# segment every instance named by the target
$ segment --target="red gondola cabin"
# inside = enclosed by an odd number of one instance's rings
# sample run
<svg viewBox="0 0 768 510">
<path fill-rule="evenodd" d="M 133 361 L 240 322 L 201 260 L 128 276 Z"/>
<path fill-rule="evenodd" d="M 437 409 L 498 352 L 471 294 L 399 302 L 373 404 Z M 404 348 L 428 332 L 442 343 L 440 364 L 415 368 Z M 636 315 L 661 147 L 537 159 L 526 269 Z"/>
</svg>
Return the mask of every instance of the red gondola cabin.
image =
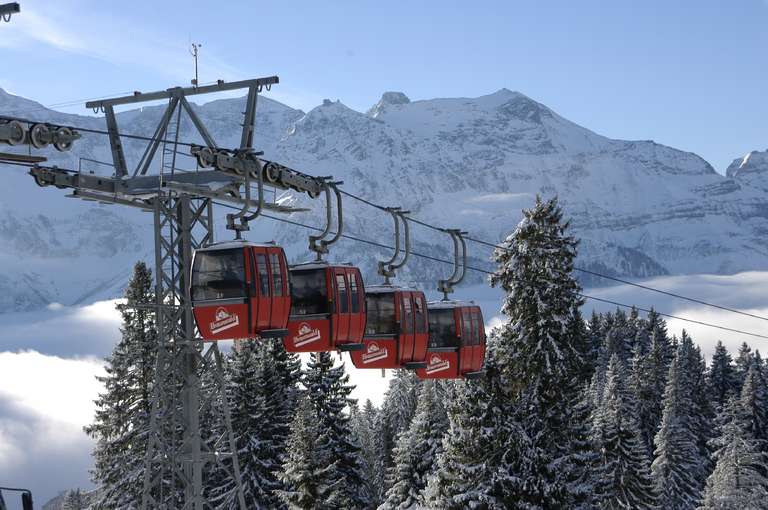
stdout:
<svg viewBox="0 0 768 510">
<path fill-rule="evenodd" d="M 259 244 L 241 241 L 216 244 L 197 250 L 193 258 L 191 281 L 191 293 L 195 318 L 200 334 L 205 341 L 259 337 L 285 337 L 290 307 L 290 300 L 287 263 L 283 249 L 273 244 Z"/>
<path fill-rule="evenodd" d="M 445 379 L 478 377 L 481 373 L 485 355 L 486 337 L 482 313 L 477 305 L 451 301 L 429 302 L 429 341 L 426 360 L 427 364 L 425 368 L 417 370 L 417 376 L 421 379 Z"/>
<path fill-rule="evenodd" d="M 362 350 L 350 353 L 355 368 L 368 368 L 385 369 L 406 368 L 415 369 L 426 365 L 425 360 L 428 337 L 428 329 L 426 301 L 423 292 L 390 286 L 376 286 L 368 289 L 366 293 L 367 323 L 363 340 L 364 346 Z"/>
<path fill-rule="evenodd" d="M 362 277 L 358 268 L 348 265 L 332 265 L 322 262 L 315 262 L 291 267 L 291 293 L 292 303 L 287 335 L 283 341 L 286 350 L 290 352 L 317 352 L 337 350 L 348 351 L 362 348 L 362 341 L 366 320 L 366 312 L 364 298 L 365 293 Z"/>
</svg>

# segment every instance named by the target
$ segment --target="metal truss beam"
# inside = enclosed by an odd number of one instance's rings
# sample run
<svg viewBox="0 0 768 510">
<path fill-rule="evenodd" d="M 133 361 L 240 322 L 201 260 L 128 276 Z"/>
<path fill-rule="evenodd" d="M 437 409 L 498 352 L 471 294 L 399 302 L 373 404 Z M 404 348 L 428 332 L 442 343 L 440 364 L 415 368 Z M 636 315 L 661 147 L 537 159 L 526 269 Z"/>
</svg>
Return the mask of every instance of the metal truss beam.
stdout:
<svg viewBox="0 0 768 510">
<path fill-rule="evenodd" d="M 148 93 L 134 92 L 134 95 L 88 102 L 85 107 L 89 108 L 100 109 L 109 105 L 113 106 L 133 104 L 150 101 L 168 99 L 177 95 L 189 96 L 203 94 L 235 90 L 255 87 L 260 90 L 263 87 L 269 87 L 280 82 L 277 76 L 269 77 L 231 82 L 226 82 L 219 80 L 216 84 L 198 87 L 188 87 L 184 88 L 178 87 L 168 89 L 164 91 L 160 91 Z"/>
</svg>

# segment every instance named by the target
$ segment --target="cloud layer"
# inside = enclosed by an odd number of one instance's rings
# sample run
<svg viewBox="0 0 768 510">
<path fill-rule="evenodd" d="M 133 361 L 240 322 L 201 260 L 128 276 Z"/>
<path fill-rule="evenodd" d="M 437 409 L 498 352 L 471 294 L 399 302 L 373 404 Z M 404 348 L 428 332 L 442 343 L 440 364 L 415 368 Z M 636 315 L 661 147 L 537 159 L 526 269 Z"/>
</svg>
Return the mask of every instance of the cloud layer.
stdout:
<svg viewBox="0 0 768 510">
<path fill-rule="evenodd" d="M 91 465 L 90 454 L 92 443 L 81 428 L 91 422 L 94 411 L 93 401 L 101 389 L 95 377 L 103 374 L 102 361 L 90 358 L 68 359 L 45 355 L 32 351 L 0 353 L 0 478 L 4 485 L 27 487 L 32 490 L 38 505 L 65 488 L 88 485 L 88 470 Z"/>
</svg>

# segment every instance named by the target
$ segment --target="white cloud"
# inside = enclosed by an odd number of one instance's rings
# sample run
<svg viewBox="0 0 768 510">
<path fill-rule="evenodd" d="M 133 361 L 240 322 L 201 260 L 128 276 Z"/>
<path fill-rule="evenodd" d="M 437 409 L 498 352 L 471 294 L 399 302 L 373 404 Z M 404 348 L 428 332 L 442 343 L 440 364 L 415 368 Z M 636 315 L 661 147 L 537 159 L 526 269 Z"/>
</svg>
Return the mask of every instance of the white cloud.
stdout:
<svg viewBox="0 0 768 510">
<path fill-rule="evenodd" d="M 115 306 L 120 300 L 101 301 L 85 306 L 64 306 L 57 303 L 38 311 L 0 314 L 0 329 L 4 332 L 0 336 L 0 351 L 12 351 L 32 349 L 43 353 L 66 356 L 97 356 L 102 357 L 109 353 L 120 336 L 119 330 L 121 318 Z"/>
<path fill-rule="evenodd" d="M 5 484 L 31 488 L 39 504 L 66 488 L 88 485 L 88 470 L 91 464 L 92 441 L 82 432 L 82 427 L 91 422 L 95 408 L 93 401 L 102 389 L 95 376 L 103 374 L 102 361 L 90 358 L 70 359 L 44 355 L 34 351 L 0 353 L 0 479 Z"/>
</svg>

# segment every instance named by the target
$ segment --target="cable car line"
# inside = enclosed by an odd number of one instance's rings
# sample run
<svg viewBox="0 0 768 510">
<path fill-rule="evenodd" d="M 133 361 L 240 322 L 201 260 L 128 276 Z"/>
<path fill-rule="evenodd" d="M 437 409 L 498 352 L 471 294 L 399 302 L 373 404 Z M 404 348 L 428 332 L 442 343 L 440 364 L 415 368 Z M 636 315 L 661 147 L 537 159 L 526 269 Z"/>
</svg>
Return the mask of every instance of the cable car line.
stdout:
<svg viewBox="0 0 768 510">
<path fill-rule="evenodd" d="M 672 292 L 659 289 L 617 277 L 605 275 L 597 272 L 578 267 L 574 267 L 575 272 L 576 271 L 614 281 L 624 284 L 676 298 L 734 313 L 754 318 L 768 321 L 768 317 L 762 316 L 716 304 L 693 298 Z M 509 248 L 471 237 L 466 237 L 467 240 L 498 249 L 509 251 Z"/>
<path fill-rule="evenodd" d="M 768 321 L 768 317 L 763 316 L 690 297 L 680 294 L 659 289 L 617 277 L 604 274 L 576 266 L 574 266 L 574 270 L 582 273 L 631 286 L 675 298 L 752 318 Z M 387 207 L 375 203 L 349 192 L 339 189 L 340 193 L 382 211 L 386 211 Z M 408 220 L 414 223 L 439 232 L 446 232 L 450 229 L 440 227 L 409 217 Z M 67 125 L 62 127 L 95 134 L 109 135 L 108 131 Z M 120 132 L 118 136 L 130 139 L 153 142 L 157 140 L 151 137 Z M 504 246 L 471 237 L 465 236 L 467 240 L 493 248 L 507 250 Z M 199 147 L 198 144 L 183 141 L 165 140 L 158 140 L 163 143 L 174 143 L 180 146 L 193 147 Z M 32 120 L 22 118 L 0 115 L 0 119 L 13 120 L 35 124 Z M 302 172 L 293 170 L 297 173 L 307 177 L 314 177 Z M 218 146 L 213 148 L 219 150 Z"/>
<path fill-rule="evenodd" d="M 763 316 L 690 297 L 641 284 L 617 277 L 603 274 L 598 272 L 574 266 L 575 271 L 620 283 L 675 298 L 741 315 L 757 319 L 768 321 L 768 317 Z M 466 240 L 497 249 L 509 251 L 509 248 L 490 242 L 468 236 L 463 236 Z M 342 191 L 342 193 L 354 199 L 378 209 L 383 210 L 387 210 L 384 207 L 357 196 L 348 192 Z M 448 229 L 440 227 L 409 217 L 409 221 L 439 232 L 446 232 Z"/>
<path fill-rule="evenodd" d="M 768 340 L 768 335 L 764 335 L 707 322 L 667 313 L 661 312 L 654 310 L 658 315 L 695 324 L 722 330 Z M 646 308 L 606 299 L 579 292 L 577 295 L 583 298 L 610 304 L 628 309 L 634 308 L 640 311 L 648 313 L 651 309 Z M 262 214 L 263 217 L 311 230 L 322 231 L 322 228 L 295 221 L 280 217 L 267 214 Z M 381 243 L 347 234 L 341 234 L 343 238 L 369 245 L 385 249 L 394 249 L 394 247 Z M 453 265 L 455 262 L 412 251 L 410 252 L 413 256 L 445 264 Z M 467 265 L 467 269 L 489 275 L 496 274 L 488 270 Z M 238 209 L 235 207 L 226 203 L 214 201 L 215 204 L 228 208 Z"/>
</svg>

